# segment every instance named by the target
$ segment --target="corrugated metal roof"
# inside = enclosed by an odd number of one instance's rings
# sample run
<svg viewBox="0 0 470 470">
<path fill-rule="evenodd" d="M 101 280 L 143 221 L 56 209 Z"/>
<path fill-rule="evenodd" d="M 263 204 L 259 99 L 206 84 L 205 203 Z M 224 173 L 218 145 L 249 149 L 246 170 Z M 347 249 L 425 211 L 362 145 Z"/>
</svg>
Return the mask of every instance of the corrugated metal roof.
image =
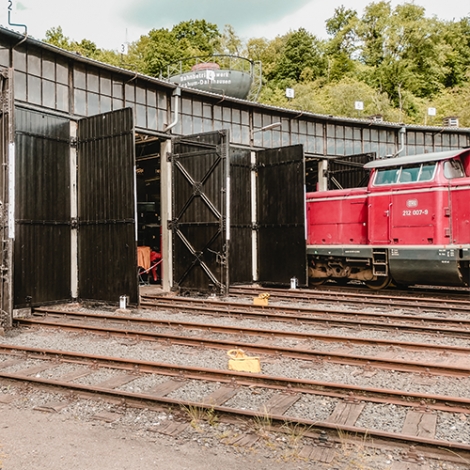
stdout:
<svg viewBox="0 0 470 470">
<path fill-rule="evenodd" d="M 371 161 L 364 165 L 364 169 L 380 168 L 393 167 L 427 162 L 444 160 L 456 157 L 466 153 L 470 153 L 470 149 L 458 149 L 460 150 L 455 150 L 422 154 L 410 156 L 405 156 Z"/>
</svg>

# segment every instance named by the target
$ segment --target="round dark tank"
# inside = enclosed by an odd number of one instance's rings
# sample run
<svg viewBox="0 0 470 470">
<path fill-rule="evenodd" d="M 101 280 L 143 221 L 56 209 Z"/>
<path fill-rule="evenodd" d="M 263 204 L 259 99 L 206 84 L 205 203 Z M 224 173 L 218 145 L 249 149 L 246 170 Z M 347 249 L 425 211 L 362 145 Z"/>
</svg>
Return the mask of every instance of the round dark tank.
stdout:
<svg viewBox="0 0 470 470">
<path fill-rule="evenodd" d="M 261 76 L 261 64 L 248 59 L 229 55 L 218 55 L 210 57 L 200 58 L 199 57 L 183 60 L 169 66 L 166 78 L 171 82 L 177 84 L 181 87 L 188 87 L 241 99 L 247 99 L 251 93 L 251 99 L 255 99 L 259 93 L 257 85 L 258 80 Z"/>
</svg>

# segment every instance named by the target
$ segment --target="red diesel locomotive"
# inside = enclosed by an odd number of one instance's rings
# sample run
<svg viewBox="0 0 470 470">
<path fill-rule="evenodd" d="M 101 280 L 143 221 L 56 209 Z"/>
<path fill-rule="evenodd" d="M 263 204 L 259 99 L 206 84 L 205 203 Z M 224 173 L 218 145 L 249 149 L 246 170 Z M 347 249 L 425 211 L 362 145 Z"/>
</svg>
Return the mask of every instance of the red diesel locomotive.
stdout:
<svg viewBox="0 0 470 470">
<path fill-rule="evenodd" d="M 309 283 L 318 286 L 330 278 L 342 284 L 351 280 L 360 280 L 373 289 L 385 288 L 391 283 L 403 286 L 417 284 L 455 286 L 470 286 L 470 149 L 375 160 L 366 164 L 364 168 L 371 169 L 368 187 L 339 190 L 332 190 L 307 193 L 307 247 Z"/>
</svg>

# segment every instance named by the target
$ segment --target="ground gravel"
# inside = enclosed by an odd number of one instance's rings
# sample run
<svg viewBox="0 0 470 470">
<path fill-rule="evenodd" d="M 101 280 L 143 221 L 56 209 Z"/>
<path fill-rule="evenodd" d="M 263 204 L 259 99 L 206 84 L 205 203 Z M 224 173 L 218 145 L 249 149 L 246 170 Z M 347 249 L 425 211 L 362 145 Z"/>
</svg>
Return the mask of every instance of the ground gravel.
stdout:
<svg viewBox="0 0 470 470">
<path fill-rule="evenodd" d="M 205 348 L 170 345 L 164 341 L 137 341 L 132 338 L 105 338 L 96 335 L 22 329 L 12 331 L 0 338 L 2 343 L 124 358 L 227 370 L 228 357 L 224 351 Z M 411 392 L 467 397 L 470 389 L 470 378 L 432 377 L 328 363 L 327 361 L 305 361 L 261 355 L 262 373 L 267 375 L 356 385 L 360 387 L 391 388 Z M 49 392 L 26 390 L 9 385 L 0 387 L 2 395 L 15 394 L 16 399 L 8 409 L 28 410 L 43 406 L 55 400 L 65 402 L 58 413 L 64 418 L 113 430 L 130 429 L 129 433 L 154 443 L 164 439 L 169 449 L 173 449 L 174 440 L 157 433 L 160 426 L 179 418 L 168 411 L 134 410 L 124 409 L 99 401 L 76 399 L 67 404 L 67 399 Z M 268 329 L 284 331 L 295 331 L 349 337 L 377 339 L 390 339 L 390 332 L 342 328 L 316 328 L 306 324 L 293 325 L 281 322 L 268 322 L 264 320 L 243 320 L 235 315 L 223 316 L 200 315 L 149 310 L 113 311 L 116 315 L 127 315 L 170 320 Z M 233 447 L 221 444 L 226 436 L 232 436 L 247 429 L 221 423 L 214 427 L 201 423 L 193 423 L 179 438 L 185 445 L 194 444 L 196 449 L 210 449 L 216 457 L 234 452 Z M 366 403 L 355 425 L 360 427 L 400 433 L 408 408 L 399 406 Z M 273 436 L 266 442 L 262 438 L 256 449 L 258 468 L 276 469 L 276 464 L 289 455 L 289 468 L 304 468 L 305 462 L 294 457 L 295 451 L 287 441 Z M 333 398 L 302 394 L 285 416 L 326 421 L 341 400 Z M 470 444 L 470 428 L 466 415 L 455 413 L 439 413 L 436 438 Z M 240 387 L 240 391 L 223 406 L 263 412 L 267 403 L 277 392 L 268 389 Z M 325 341 L 250 337 L 237 336 L 236 340 L 241 347 L 248 342 L 289 347 L 307 347 L 324 351 L 335 351 L 345 346 L 341 343 Z M 168 394 L 169 398 L 201 402 L 221 385 L 190 380 L 182 382 L 181 387 Z M 393 338 L 403 341 L 470 347 L 469 339 L 402 333 L 397 333 Z M 169 379 L 158 375 L 137 375 L 135 380 L 119 388 L 132 393 L 144 393 Z M 374 455 L 360 456 L 370 458 L 370 462 L 364 462 L 360 468 L 377 470 L 388 469 L 400 456 L 394 451 L 383 452 Z M 78 374 L 83 366 L 57 363 L 55 368 L 37 372 L 37 377 L 57 379 L 65 375 Z M 113 371 L 99 367 L 94 372 L 75 378 L 77 384 L 90 385 L 104 382 L 113 376 Z M 158 328 L 154 331 L 179 335 L 204 336 L 213 339 L 235 338 L 233 336 L 211 333 L 206 336 L 200 329 Z M 387 351 L 375 346 L 354 346 L 349 347 L 349 353 L 365 356 L 378 356 Z M 40 365 L 42 361 L 30 359 L 3 369 L 7 372 L 13 372 Z M 105 412 L 112 413 L 117 417 L 112 423 L 95 423 L 95 415 Z M 346 456 L 344 451 L 337 460 L 338 469 L 352 469 L 345 461 Z M 73 306 L 68 308 L 108 314 L 112 311 Z M 431 461 L 428 468 L 432 470 L 440 468 L 461 469 L 458 465 L 444 467 Z M 406 358 L 407 352 L 395 351 L 397 357 Z M 245 456 L 246 450 L 237 449 L 236 455 Z M 444 362 L 453 356 L 435 356 Z M 426 357 L 414 354 L 413 360 Z M 0 356 L 0 367 L 5 357 Z M 0 439 L 4 439 L 4 433 L 0 433 Z M 330 470 L 337 467 L 324 466 Z M 318 470 L 324 470 L 319 463 Z"/>
</svg>

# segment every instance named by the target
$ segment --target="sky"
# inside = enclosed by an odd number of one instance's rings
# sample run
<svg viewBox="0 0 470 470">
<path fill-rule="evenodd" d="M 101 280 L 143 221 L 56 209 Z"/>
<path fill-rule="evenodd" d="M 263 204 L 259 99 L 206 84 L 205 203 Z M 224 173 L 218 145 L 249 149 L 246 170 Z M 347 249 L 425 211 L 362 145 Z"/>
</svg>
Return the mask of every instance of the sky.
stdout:
<svg viewBox="0 0 470 470">
<path fill-rule="evenodd" d="M 270 39 L 301 27 L 321 38 L 326 38 L 325 21 L 333 16 L 335 9 L 343 5 L 347 8 L 355 10 L 362 16 L 365 7 L 374 0 L 206 0 L 82 0 L 70 2 L 66 0 L 3 0 L 3 7 L 0 5 L 0 25 L 23 33 L 25 28 L 18 26 L 9 26 L 8 13 L 10 13 L 10 24 L 23 24 L 27 26 L 28 35 L 38 39 L 44 39 L 46 31 L 51 28 L 61 26 L 65 36 L 73 40 L 90 39 L 100 48 L 120 51 L 124 44 L 138 40 L 141 35 L 146 35 L 151 29 L 170 28 L 182 21 L 201 19 L 217 24 L 221 33 L 226 24 L 230 24 L 241 39 L 258 38 L 262 37 Z M 426 17 L 436 16 L 443 20 L 457 20 L 470 15 L 470 2 L 466 0 L 415 0 L 415 4 L 426 7 Z M 390 0 L 393 7 L 405 0 Z"/>
</svg>

